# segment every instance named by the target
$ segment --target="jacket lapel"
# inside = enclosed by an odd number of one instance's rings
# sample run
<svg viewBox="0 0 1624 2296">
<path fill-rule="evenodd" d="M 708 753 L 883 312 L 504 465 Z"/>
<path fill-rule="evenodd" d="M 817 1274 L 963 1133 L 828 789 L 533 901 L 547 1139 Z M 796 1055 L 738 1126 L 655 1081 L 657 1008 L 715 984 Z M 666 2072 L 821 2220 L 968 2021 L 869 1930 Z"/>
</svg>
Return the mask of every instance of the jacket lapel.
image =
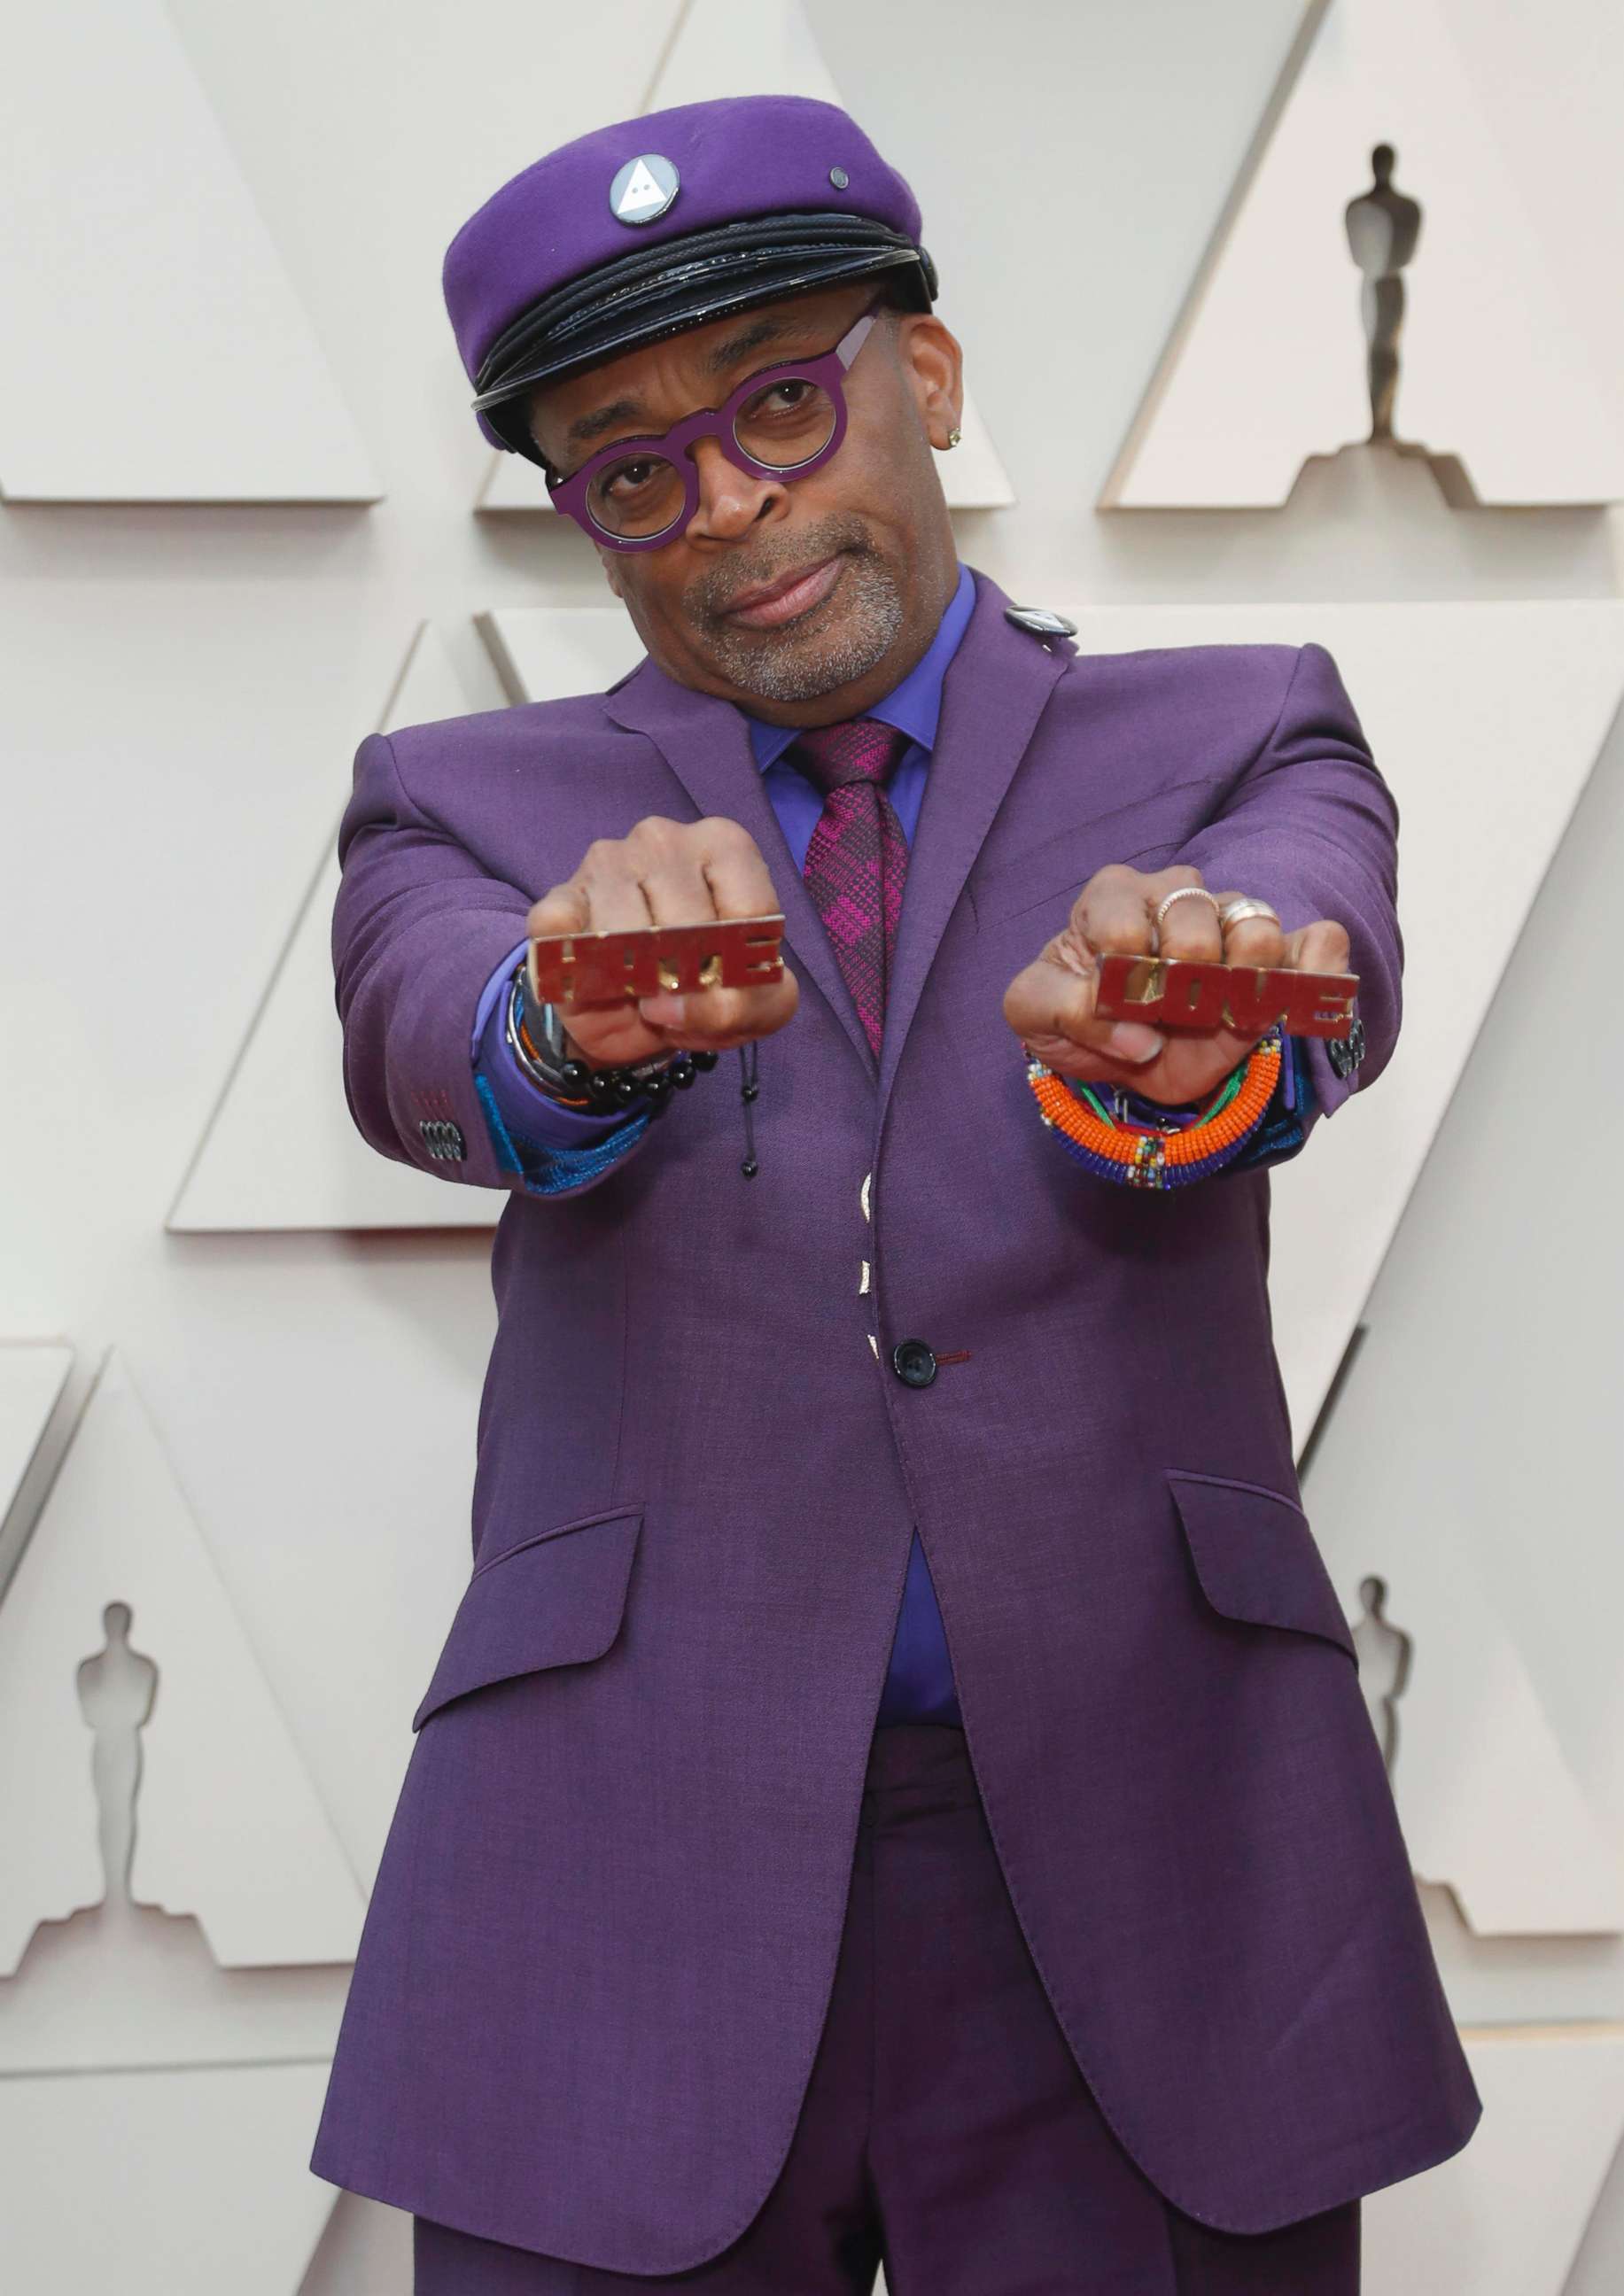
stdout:
<svg viewBox="0 0 1624 2296">
<path fill-rule="evenodd" d="M 882 1121 L 907 1035 L 945 929 L 1055 684 L 1077 650 L 1070 640 L 1054 639 L 1049 652 L 1038 636 L 1005 619 L 1006 594 L 987 576 L 975 570 L 976 605 L 944 677 L 938 729 L 908 865 L 892 978 L 889 986 L 879 1081 Z"/>
<path fill-rule="evenodd" d="M 748 831 L 766 859 L 786 923 L 784 936 L 792 968 L 803 984 L 809 980 L 826 1000 L 873 1082 L 876 1075 L 875 1061 L 821 920 L 793 859 L 755 761 L 745 718 L 729 701 L 682 686 L 646 657 L 635 672 L 605 695 L 605 709 L 615 723 L 647 736 L 659 750 L 702 816 L 726 816 Z"/>
</svg>

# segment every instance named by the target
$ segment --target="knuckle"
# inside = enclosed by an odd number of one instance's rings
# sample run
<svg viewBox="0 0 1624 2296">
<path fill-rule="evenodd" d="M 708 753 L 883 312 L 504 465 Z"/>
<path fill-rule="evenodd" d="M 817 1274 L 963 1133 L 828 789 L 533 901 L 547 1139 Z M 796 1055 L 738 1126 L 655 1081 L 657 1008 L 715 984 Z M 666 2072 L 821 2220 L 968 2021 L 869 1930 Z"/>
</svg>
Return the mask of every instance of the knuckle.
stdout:
<svg viewBox="0 0 1624 2296">
<path fill-rule="evenodd" d="M 745 992 L 726 988 L 715 988 L 700 992 L 690 998 L 688 1005 L 689 1022 L 709 1037 L 727 1036 L 740 1025 L 744 1009 L 743 1000 Z"/>
<path fill-rule="evenodd" d="M 754 840 L 741 824 L 726 816 L 705 816 L 696 826 L 702 835 L 709 850 L 715 856 L 730 858 L 755 851 Z"/>
<path fill-rule="evenodd" d="M 769 1033 L 785 1024 L 796 1013 L 800 1000 L 799 980 L 787 969 L 778 983 L 750 992 L 752 1032 L 758 1026 L 762 1033 Z"/>
<path fill-rule="evenodd" d="M 1013 1026 L 1020 1027 L 1029 1018 L 1034 1008 L 1032 988 L 1028 973 L 1024 972 L 1013 980 L 1005 991 L 1002 1002 L 1002 1008 L 1005 1020 Z"/>
<path fill-rule="evenodd" d="M 1209 914 L 1202 918 L 1179 919 L 1175 910 L 1158 930 L 1161 953 L 1208 956 L 1218 955 L 1223 947 L 1222 932 L 1217 920 Z"/>
<path fill-rule="evenodd" d="M 1103 953 L 1140 953 L 1148 949 L 1149 933 L 1148 921 L 1143 917 L 1122 912 L 1100 917 L 1092 929 L 1091 935 L 1095 946 Z"/>
<path fill-rule="evenodd" d="M 532 934 L 545 930 L 545 921 L 572 912 L 577 904 L 576 889 L 570 882 L 565 881 L 549 888 L 531 904 L 526 918 L 527 928 Z"/>
</svg>

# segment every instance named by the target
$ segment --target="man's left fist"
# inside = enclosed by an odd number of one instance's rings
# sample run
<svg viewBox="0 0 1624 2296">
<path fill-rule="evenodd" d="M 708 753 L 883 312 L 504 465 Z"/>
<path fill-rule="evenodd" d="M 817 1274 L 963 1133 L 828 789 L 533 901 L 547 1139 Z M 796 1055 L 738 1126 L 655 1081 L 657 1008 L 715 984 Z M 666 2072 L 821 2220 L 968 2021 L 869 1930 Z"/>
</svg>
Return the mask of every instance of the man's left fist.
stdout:
<svg viewBox="0 0 1624 2296">
<path fill-rule="evenodd" d="M 1183 864 L 1149 873 L 1112 864 L 1096 872 L 1078 897 L 1067 925 L 1012 982 L 1004 997 L 1003 1011 L 1012 1029 L 1034 1055 L 1060 1076 L 1120 1086 L 1168 1106 L 1200 1099 L 1217 1087 L 1259 1039 L 1222 1027 L 1208 1032 L 1159 1030 L 1141 1021 L 1099 1020 L 1094 1011 L 1101 956 L 1119 952 L 1310 972 L 1347 972 L 1351 950 L 1347 931 L 1334 921 L 1318 920 L 1287 934 L 1268 917 L 1249 917 L 1224 929 L 1208 900 L 1183 899 L 1171 906 L 1159 929 L 1152 922 L 1156 907 L 1177 886 L 1203 884 L 1200 871 Z M 1231 889 L 1213 894 L 1223 906 L 1244 897 Z"/>
</svg>

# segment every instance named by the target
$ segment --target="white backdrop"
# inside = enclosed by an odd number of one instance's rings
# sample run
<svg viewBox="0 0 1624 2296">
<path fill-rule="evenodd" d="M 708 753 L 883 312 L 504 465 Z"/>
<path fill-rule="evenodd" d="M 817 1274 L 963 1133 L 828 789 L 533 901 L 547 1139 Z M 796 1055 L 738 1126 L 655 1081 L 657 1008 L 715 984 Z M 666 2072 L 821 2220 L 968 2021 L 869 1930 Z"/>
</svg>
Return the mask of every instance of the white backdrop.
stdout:
<svg viewBox="0 0 1624 2296">
<path fill-rule="evenodd" d="M 514 0 L 287 0 L 273 12 L 170 0 L 165 23 L 325 370 L 299 386 L 340 472 L 261 503 L 18 499 L 44 367 L 79 338 L 44 295 L 12 300 L 6 360 L 31 389 L 0 395 L 0 751 L 4 828 L 0 1341 L 70 1344 L 66 1384 L 15 1360 L 45 1420 L 0 1456 L 0 1582 L 29 1540 L 71 1529 L 63 1454 L 81 1414 L 108 1400 L 108 1349 L 162 1448 L 173 1538 L 201 1536 L 291 1749 L 358 1887 L 369 1882 L 409 1748 L 409 1721 L 465 1575 L 474 1412 L 493 1326 L 484 1232 L 188 1233 L 164 1227 L 342 807 L 356 742 L 381 719 L 425 620 L 469 709 L 505 699 L 475 616 L 607 603 L 585 538 L 553 517 L 474 513 L 490 470 L 438 294 L 445 242 L 495 184 L 555 143 L 641 107 L 678 18 L 677 0 L 605 0 L 594 11 Z M 1355 455 L 1311 467 L 1284 511 L 1095 511 L 1301 17 L 1296 0 L 808 0 L 807 23 L 840 97 L 915 185 L 975 400 L 1015 500 L 957 516 L 960 551 L 1021 600 L 1063 608 L 1280 604 L 1292 636 L 1312 634 L 1302 603 L 1617 598 L 1624 511 L 1448 509 L 1422 470 L 1374 472 Z M 1421 1687 L 1429 1646 L 1402 1595 L 1403 1547 L 1471 1552 L 1570 1775 L 1615 1857 L 1624 1846 L 1624 1728 L 1610 1627 L 1624 1602 L 1615 1401 L 1621 1216 L 1603 1154 L 1536 1165 L 1528 1119 L 1572 1110 L 1591 1139 L 1616 1136 L 1624 1093 L 1607 1031 L 1548 1009 L 1606 940 L 1624 857 L 1624 743 L 1613 729 L 1541 890 L 1366 1309 L 1368 1327 L 1306 1476 L 1310 1513 L 1328 1554 L 1388 1572 Z M 0 1987 L 0 2202 L 106 2209 L 165 2286 L 216 2226 L 176 2224 L 161 2167 L 212 2129 L 222 2189 L 282 2226 L 255 2263 L 269 2295 L 405 2296 L 404 2219 L 346 2199 L 304 2270 L 331 2192 L 255 2180 L 257 2152 L 179 2073 L 177 2021 L 71 2096 L 22 1990 L 80 1950 L 108 1977 L 156 1949 L 79 1913 Z M 1480 1936 L 1430 1876 L 1425 1901 L 1499 2132 L 1467 2148 L 1482 2223 L 1499 2188 L 1536 2220 L 1513 2296 L 1599 2296 L 1624 2274 L 1624 2170 L 1616 2168 L 1575 2259 L 1620 2101 L 1624 1948 L 1616 1936 Z M 1451 0 L 1441 9 L 1572 323 L 1613 402 L 1624 380 L 1624 182 L 1613 157 L 1624 78 L 1624 16 L 1606 0 Z M 283 2149 L 296 2137 L 343 1980 L 299 1993 L 296 2054 L 250 2041 L 264 1997 L 238 1991 L 226 2071 L 283 2054 L 242 2125 Z M 1373 2296 L 1446 2285 L 1432 2266 L 1446 2170 L 1371 2214 Z M 7 31 L 6 79 L 70 150 L 92 116 L 73 88 L 74 42 Z M 112 339 L 102 385 L 135 455 L 153 383 Z M 1581 2104 L 1592 2146 L 1577 2185 L 1525 2172 Z M 296 1112 L 269 1105 L 257 1153 L 291 1155 Z M 81 49 L 134 11 L 78 0 Z M 44 2131 L 66 2181 L 38 2187 L 28 2163 Z M 1369 1522 L 1383 1525 L 1383 1563 L 1357 1562 Z M 131 2125 L 154 2164 L 129 2181 Z"/>
</svg>

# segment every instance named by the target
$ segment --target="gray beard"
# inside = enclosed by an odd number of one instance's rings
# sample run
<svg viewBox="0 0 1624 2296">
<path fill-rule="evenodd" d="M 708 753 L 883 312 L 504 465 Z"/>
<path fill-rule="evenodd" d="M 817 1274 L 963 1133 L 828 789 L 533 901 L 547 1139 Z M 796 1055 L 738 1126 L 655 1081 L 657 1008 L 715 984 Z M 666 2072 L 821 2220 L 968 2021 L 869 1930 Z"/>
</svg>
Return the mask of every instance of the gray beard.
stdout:
<svg viewBox="0 0 1624 2296">
<path fill-rule="evenodd" d="M 735 687 L 766 700 L 788 703 L 817 697 L 868 675 L 895 643 L 905 623 L 905 601 L 891 570 L 875 553 L 860 546 L 848 553 L 841 578 L 839 620 L 824 636 L 765 633 L 751 636 L 720 621 L 709 636 L 715 665 Z"/>
</svg>

